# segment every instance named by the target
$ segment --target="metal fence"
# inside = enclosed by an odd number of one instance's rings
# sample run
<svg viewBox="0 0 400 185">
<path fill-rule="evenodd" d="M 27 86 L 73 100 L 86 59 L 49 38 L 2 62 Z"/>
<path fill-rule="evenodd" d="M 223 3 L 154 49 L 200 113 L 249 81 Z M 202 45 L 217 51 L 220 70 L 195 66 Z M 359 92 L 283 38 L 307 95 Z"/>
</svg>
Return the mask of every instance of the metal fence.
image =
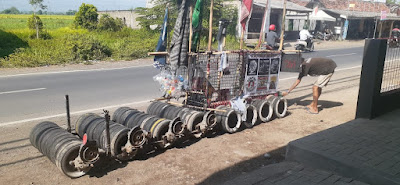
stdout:
<svg viewBox="0 0 400 185">
<path fill-rule="evenodd" d="M 384 65 L 381 88 L 381 93 L 389 92 L 395 90 L 400 89 L 400 47 L 391 47 L 389 44 L 388 47 L 386 51 L 386 55 Z"/>
<path fill-rule="evenodd" d="M 214 107 L 218 105 L 214 103 L 227 101 L 234 97 L 238 96 L 241 93 L 243 84 L 244 64 L 244 57 L 243 53 L 210 54 L 204 53 L 191 55 L 190 61 L 191 60 L 189 68 L 189 85 L 191 89 L 187 104 L 202 107 L 205 105 L 208 107 Z M 222 63 L 225 59 L 225 64 Z"/>
</svg>

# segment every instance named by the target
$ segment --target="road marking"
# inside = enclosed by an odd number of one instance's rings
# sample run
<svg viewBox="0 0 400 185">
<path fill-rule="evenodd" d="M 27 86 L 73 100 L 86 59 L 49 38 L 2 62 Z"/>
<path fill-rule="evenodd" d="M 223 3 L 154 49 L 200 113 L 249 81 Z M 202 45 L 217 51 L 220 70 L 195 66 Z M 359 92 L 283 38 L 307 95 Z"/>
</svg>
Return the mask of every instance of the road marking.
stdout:
<svg viewBox="0 0 400 185">
<path fill-rule="evenodd" d="M 338 71 L 342 71 L 347 70 L 354 69 L 362 67 L 360 64 L 359 66 L 355 66 L 347 68 L 343 68 L 335 70 L 337 72 Z M 283 81 L 293 79 L 295 79 L 299 77 L 297 76 L 292 76 L 294 77 L 290 77 L 281 79 L 278 80 Z"/>
<path fill-rule="evenodd" d="M 98 111 L 105 109 L 110 109 L 118 107 L 130 106 L 143 103 L 147 103 L 153 100 L 154 99 L 151 99 L 147 100 L 135 102 L 123 104 L 111 106 L 106 106 L 106 107 L 90 109 L 73 112 L 70 113 L 70 115 L 84 114 L 86 113 Z M 0 123 L 0 127 L 5 126 L 19 124 L 28 122 L 32 121 L 36 121 L 54 118 L 65 116 L 66 116 L 66 113 L 61 113 L 63 114 L 58 114 L 54 115 L 46 116 L 35 118 L 26 119 L 17 121 L 2 123 Z"/>
<path fill-rule="evenodd" d="M 47 88 L 36 88 L 34 89 L 30 89 L 20 90 L 12 91 L 0 92 L 0 95 L 5 94 L 19 93 L 24 92 L 28 92 L 35 91 L 44 90 Z"/>
<path fill-rule="evenodd" d="M 80 70 L 62 71 L 47 72 L 33 73 L 18 74 L 12 75 L 4 75 L 0 76 L 0 78 L 11 77 L 23 76 L 36 75 L 54 74 L 67 73 L 79 72 L 102 71 L 118 70 L 123 69 L 137 68 L 144 67 L 149 67 L 154 65 L 141 65 L 139 66 L 124 67 L 118 68 L 104 68 L 94 69 Z"/>
<path fill-rule="evenodd" d="M 358 54 L 356 53 L 348 53 L 350 54 L 345 54 L 333 55 L 325 56 L 328 58 L 335 57 L 348 56 Z"/>
</svg>

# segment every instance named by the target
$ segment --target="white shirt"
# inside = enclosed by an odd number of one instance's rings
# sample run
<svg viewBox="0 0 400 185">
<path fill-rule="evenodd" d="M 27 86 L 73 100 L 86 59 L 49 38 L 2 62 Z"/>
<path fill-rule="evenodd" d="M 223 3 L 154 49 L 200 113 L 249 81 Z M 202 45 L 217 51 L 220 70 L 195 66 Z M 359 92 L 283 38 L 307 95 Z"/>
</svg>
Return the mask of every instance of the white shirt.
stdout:
<svg viewBox="0 0 400 185">
<path fill-rule="evenodd" d="M 312 36 L 308 30 L 302 29 L 304 30 L 301 30 L 299 34 L 300 36 L 300 40 L 307 40 L 307 38 L 312 37 Z"/>
</svg>

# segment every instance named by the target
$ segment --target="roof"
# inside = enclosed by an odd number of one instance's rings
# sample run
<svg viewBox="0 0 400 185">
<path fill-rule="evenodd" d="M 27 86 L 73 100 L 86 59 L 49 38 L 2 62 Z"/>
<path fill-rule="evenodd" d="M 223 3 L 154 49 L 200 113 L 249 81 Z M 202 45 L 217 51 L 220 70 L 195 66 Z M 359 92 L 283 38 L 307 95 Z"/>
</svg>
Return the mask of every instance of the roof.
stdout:
<svg viewBox="0 0 400 185">
<path fill-rule="evenodd" d="M 287 10 L 302 12 L 311 12 L 312 10 L 310 9 L 299 5 L 291 2 L 287 2 L 286 7 Z M 283 9 L 284 1 L 280 0 L 270 0 L 272 10 L 273 9 Z M 254 0 L 254 4 L 258 6 L 265 7 L 266 3 L 266 0 Z"/>
<path fill-rule="evenodd" d="M 329 15 L 322 10 L 318 10 L 318 11 L 315 15 L 314 13 L 309 16 L 309 19 L 312 20 L 328 21 L 335 22 L 336 20 L 337 19 Z"/>
<path fill-rule="evenodd" d="M 324 9 L 324 11 L 330 12 L 346 16 L 348 18 L 371 18 L 380 17 L 381 15 L 381 13 L 375 12 L 370 12 L 356 11 L 340 10 Z M 388 13 L 387 16 L 390 17 L 396 17 L 396 14 Z"/>
</svg>

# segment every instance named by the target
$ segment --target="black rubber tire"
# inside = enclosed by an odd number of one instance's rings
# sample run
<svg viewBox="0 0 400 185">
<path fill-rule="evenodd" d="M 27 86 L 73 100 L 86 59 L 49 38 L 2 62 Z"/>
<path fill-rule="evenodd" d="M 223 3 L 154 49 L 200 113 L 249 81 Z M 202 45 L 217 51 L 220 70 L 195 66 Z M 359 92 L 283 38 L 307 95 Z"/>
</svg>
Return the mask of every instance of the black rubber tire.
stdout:
<svg viewBox="0 0 400 185">
<path fill-rule="evenodd" d="M 123 114 L 127 111 L 131 109 L 128 107 L 121 107 L 117 109 L 116 109 L 113 114 L 112 117 L 112 119 L 111 120 L 118 123 L 123 124 L 123 120 L 121 119 Z"/>
<path fill-rule="evenodd" d="M 79 150 L 81 142 L 77 141 L 73 141 L 63 147 L 63 149 L 58 153 L 57 158 L 58 163 L 56 164 L 59 169 L 66 175 L 71 178 L 77 178 L 82 176 L 85 175 L 90 168 L 86 171 L 79 171 L 69 164 L 69 160 L 70 161 L 76 158 L 79 154 Z"/>
<path fill-rule="evenodd" d="M 138 126 L 140 126 L 140 123 L 134 121 L 138 115 L 142 114 L 142 112 L 138 111 L 136 112 L 130 112 L 130 113 L 125 120 L 125 126 L 129 127 L 127 128 L 132 128 Z"/>
</svg>

